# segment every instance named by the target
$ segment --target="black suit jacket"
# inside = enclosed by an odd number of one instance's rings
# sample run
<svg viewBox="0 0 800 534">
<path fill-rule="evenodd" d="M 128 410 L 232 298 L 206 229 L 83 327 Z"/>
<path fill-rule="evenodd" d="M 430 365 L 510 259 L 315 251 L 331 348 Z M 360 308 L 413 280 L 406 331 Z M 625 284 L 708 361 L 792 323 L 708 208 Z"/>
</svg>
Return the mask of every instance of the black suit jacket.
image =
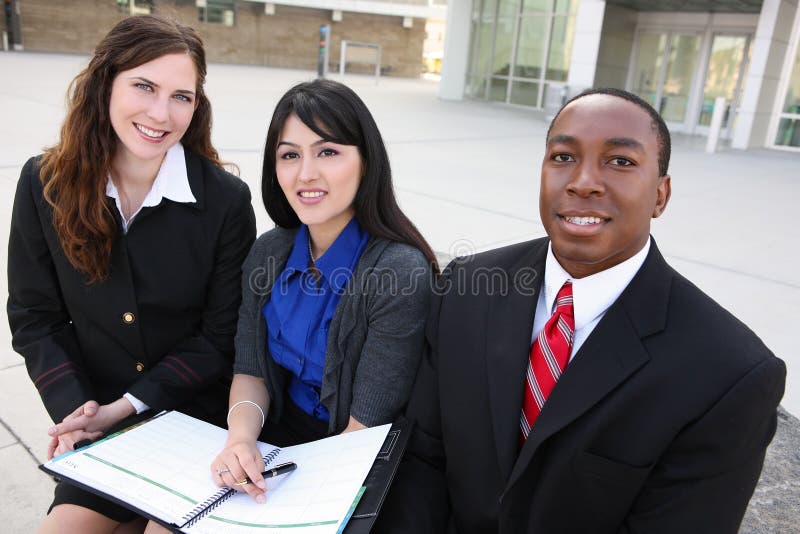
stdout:
<svg viewBox="0 0 800 534">
<path fill-rule="evenodd" d="M 777 405 L 784 391 L 785 367 L 749 329 L 667 265 L 654 243 L 640 271 L 609 309 L 567 367 L 547 401 L 524 447 L 519 451 L 519 417 L 534 314 L 543 276 L 548 240 L 541 239 L 454 261 L 443 276 L 442 294 L 434 304 L 428 331 L 429 351 L 422 364 L 407 413 L 417 426 L 376 532 L 545 534 L 562 533 L 735 533 L 758 478 L 766 449 L 775 431 Z"/>
<path fill-rule="evenodd" d="M 225 412 L 227 398 L 220 381 L 231 373 L 235 327 L 240 296 L 241 265 L 255 237 L 255 223 L 247 184 L 186 150 L 188 180 L 197 203 L 183 204 L 164 199 L 158 206 L 143 208 L 125 234 L 120 230 L 113 247 L 110 274 L 107 281 L 89 286 L 65 257 L 52 225 L 52 208 L 44 201 L 37 158 L 30 159 L 23 168 L 14 201 L 8 256 L 9 297 L 7 307 L 14 349 L 20 353 L 51 417 L 57 422 L 87 400 L 108 403 L 129 392 L 155 410 L 181 407 L 196 415 L 214 420 L 214 415 Z M 111 212 L 120 215 L 110 198 Z"/>
</svg>

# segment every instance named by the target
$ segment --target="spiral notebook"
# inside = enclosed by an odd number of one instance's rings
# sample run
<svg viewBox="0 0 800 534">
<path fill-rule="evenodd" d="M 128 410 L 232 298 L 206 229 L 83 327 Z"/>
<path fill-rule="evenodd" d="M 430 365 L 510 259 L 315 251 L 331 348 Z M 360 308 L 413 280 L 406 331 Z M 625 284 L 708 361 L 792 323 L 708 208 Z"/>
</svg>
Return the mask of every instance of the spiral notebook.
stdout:
<svg viewBox="0 0 800 534">
<path fill-rule="evenodd" d="M 293 461 L 298 467 L 293 473 L 267 480 L 267 504 L 258 504 L 248 495 L 219 488 L 213 483 L 209 466 L 224 444 L 228 431 L 178 412 L 166 412 L 79 450 L 59 456 L 41 466 L 43 470 L 130 508 L 176 531 L 197 533 L 330 534 L 342 532 L 364 492 L 364 482 L 387 437 L 390 425 L 361 430 L 291 447 L 281 448 L 258 442 L 267 467 Z"/>
</svg>

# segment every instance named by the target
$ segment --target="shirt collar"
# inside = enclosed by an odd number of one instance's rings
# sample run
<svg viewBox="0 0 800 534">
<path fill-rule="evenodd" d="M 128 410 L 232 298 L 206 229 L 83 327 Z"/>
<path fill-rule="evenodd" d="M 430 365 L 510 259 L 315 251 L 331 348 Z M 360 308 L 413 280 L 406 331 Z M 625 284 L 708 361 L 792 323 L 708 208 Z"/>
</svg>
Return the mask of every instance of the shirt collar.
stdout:
<svg viewBox="0 0 800 534">
<path fill-rule="evenodd" d="M 590 276 L 574 280 L 563 268 L 555 257 L 552 251 L 552 243 L 549 244 L 546 260 L 544 282 L 544 296 L 547 309 L 552 311 L 555 300 L 558 292 L 567 280 L 571 280 L 573 288 L 573 299 L 575 323 L 575 329 L 578 330 L 591 322 L 606 311 L 610 305 L 614 303 L 630 282 L 644 263 L 650 247 L 649 238 L 644 247 L 632 257 L 615 266 Z"/>
<path fill-rule="evenodd" d="M 341 291 L 352 277 L 353 271 L 369 236 L 362 228 L 354 216 L 323 255 L 315 261 L 316 267 L 322 277 L 335 292 Z M 310 264 L 308 227 L 301 224 L 296 235 L 292 251 L 287 261 L 282 277 L 286 278 L 295 272 L 301 272 L 307 270 Z"/>
<path fill-rule="evenodd" d="M 184 150 L 181 143 L 175 143 L 167 152 L 150 190 L 144 200 L 141 207 L 151 207 L 160 204 L 163 198 L 182 203 L 195 203 L 196 199 L 192 193 L 189 181 Z M 120 209 L 119 191 L 109 177 L 106 188 L 106 195 L 114 199 Z"/>
</svg>

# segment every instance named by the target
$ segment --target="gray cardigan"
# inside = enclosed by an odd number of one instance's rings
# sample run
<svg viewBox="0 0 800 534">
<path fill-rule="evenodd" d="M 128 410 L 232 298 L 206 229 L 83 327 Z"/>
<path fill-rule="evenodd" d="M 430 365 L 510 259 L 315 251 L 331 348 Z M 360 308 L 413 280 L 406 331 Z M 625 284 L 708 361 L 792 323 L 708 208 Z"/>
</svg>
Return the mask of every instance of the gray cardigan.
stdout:
<svg viewBox="0 0 800 534">
<path fill-rule="evenodd" d="M 432 271 L 423 254 L 409 245 L 371 237 L 337 306 L 329 330 L 320 396 L 330 415 L 329 433 L 339 433 L 348 425 L 350 415 L 368 427 L 392 422 L 404 407 L 410 395 L 422 351 L 425 324 L 430 303 Z M 235 345 L 234 373 L 263 377 L 270 397 L 269 420 L 277 423 L 282 412 L 284 392 L 290 373 L 275 362 L 268 352 L 266 323 L 262 313 L 275 281 L 284 268 L 293 246 L 296 230 L 274 228 L 257 239 L 243 265 L 242 296 Z"/>
</svg>

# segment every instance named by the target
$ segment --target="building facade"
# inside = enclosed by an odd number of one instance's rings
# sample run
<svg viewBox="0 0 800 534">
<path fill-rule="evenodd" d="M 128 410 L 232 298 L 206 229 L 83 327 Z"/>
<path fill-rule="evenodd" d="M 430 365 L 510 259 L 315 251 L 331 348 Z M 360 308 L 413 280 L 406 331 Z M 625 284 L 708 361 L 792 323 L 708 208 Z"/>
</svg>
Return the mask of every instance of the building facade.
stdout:
<svg viewBox="0 0 800 534">
<path fill-rule="evenodd" d="M 721 133 L 736 148 L 766 147 L 800 152 L 800 11 L 797 0 L 450 0 L 448 4 L 448 27 L 440 96 L 447 99 L 474 98 L 542 109 L 547 114 L 558 107 L 563 99 L 588 87 L 609 86 L 631 90 L 652 104 L 662 115 L 673 132 L 707 136 L 717 97 L 726 98 Z"/>
<path fill-rule="evenodd" d="M 3 0 L 5 11 L 0 27 L 8 43 L 7 48 L 36 51 L 88 53 L 118 20 L 131 14 L 155 12 L 174 17 L 196 28 L 204 40 L 208 61 L 308 69 L 317 69 L 321 25 L 329 25 L 329 69 L 339 70 L 341 41 L 345 40 L 380 45 L 382 75 L 419 76 L 423 69 L 423 45 L 426 19 L 444 18 L 446 6 L 430 0 L 288 0 L 269 2 L 262 0 L 72 0 L 55 2 L 50 0 Z M 347 57 L 347 72 L 374 72 L 376 55 L 353 48 L 356 52 Z"/>
</svg>

